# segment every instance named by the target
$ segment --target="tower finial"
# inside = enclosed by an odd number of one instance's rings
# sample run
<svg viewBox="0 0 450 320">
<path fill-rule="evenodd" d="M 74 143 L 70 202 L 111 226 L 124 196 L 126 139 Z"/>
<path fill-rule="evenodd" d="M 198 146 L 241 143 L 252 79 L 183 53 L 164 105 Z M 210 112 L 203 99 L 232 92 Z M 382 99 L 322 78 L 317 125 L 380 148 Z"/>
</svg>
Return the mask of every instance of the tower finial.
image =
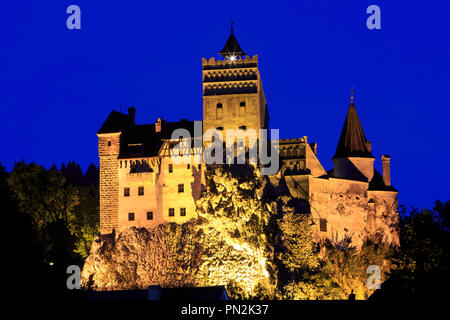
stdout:
<svg viewBox="0 0 450 320">
<path fill-rule="evenodd" d="M 234 23 L 231 17 L 230 21 L 231 21 L 230 25 L 231 23 L 231 27 L 230 30 L 231 28 L 231 33 L 233 33 L 233 27 Z"/>
<path fill-rule="evenodd" d="M 353 84 L 351 87 L 351 104 L 353 104 L 354 96 L 354 92 L 355 90 Z"/>
</svg>

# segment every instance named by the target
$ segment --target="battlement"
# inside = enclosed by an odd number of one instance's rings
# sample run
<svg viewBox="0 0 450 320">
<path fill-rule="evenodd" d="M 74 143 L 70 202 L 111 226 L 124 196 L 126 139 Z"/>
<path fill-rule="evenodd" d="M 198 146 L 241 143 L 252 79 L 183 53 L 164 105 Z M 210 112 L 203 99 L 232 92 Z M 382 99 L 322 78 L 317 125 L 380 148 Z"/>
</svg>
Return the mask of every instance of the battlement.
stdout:
<svg viewBox="0 0 450 320">
<path fill-rule="evenodd" d="M 258 68 L 258 55 L 255 55 L 251 58 L 245 55 L 244 59 L 229 60 L 223 59 L 225 60 L 215 60 L 214 56 L 208 60 L 202 57 L 202 70 L 206 71 L 207 70 L 229 69 L 250 68 Z"/>
<path fill-rule="evenodd" d="M 307 136 L 305 136 L 300 138 L 284 139 L 279 139 L 278 141 L 279 145 L 288 144 L 294 144 L 303 143 L 307 143 Z"/>
</svg>

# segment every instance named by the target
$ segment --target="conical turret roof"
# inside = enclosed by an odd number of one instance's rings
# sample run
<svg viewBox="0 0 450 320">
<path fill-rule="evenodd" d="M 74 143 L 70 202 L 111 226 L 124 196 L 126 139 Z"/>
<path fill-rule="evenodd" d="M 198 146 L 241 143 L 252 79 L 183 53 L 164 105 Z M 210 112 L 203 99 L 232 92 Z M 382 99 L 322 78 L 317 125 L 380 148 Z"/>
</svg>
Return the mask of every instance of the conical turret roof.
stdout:
<svg viewBox="0 0 450 320">
<path fill-rule="evenodd" d="M 224 57 L 233 56 L 245 56 L 246 54 L 241 48 L 233 32 L 233 28 L 231 28 L 231 32 L 229 37 L 226 42 L 225 47 L 224 45 L 223 49 L 218 53 Z"/>
<path fill-rule="evenodd" d="M 357 113 L 355 105 L 353 103 L 353 95 L 352 100 L 348 110 L 342 131 L 340 137 L 334 158 L 356 157 L 360 157 L 373 158 L 371 151 L 371 147 L 365 136 L 360 120 Z"/>
</svg>

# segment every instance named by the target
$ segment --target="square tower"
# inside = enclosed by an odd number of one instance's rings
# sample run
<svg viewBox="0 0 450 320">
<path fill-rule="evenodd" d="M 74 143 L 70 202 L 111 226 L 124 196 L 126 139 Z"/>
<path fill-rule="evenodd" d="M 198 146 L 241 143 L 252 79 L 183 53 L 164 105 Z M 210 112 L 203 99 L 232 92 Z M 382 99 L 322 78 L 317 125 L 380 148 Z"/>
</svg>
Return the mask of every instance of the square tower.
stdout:
<svg viewBox="0 0 450 320">
<path fill-rule="evenodd" d="M 232 29 L 230 36 L 221 52 L 219 54 L 223 56 L 224 60 L 215 60 L 213 57 L 208 60 L 202 58 L 203 105 L 203 132 L 210 129 L 223 130 L 223 139 L 226 140 L 225 130 L 229 129 L 238 130 L 238 129 L 245 130 L 251 129 L 255 130 L 259 139 L 259 129 L 268 128 L 269 117 L 264 93 L 258 67 L 258 56 L 256 55 L 251 58 L 244 53 L 240 47 L 234 35 Z"/>
</svg>

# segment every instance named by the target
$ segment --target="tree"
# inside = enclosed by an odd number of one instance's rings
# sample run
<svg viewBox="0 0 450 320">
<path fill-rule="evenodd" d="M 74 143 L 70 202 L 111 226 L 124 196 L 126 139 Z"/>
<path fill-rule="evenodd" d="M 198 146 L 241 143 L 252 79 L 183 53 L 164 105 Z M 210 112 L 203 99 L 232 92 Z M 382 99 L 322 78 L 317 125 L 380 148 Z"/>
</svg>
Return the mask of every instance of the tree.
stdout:
<svg viewBox="0 0 450 320">
<path fill-rule="evenodd" d="M 412 208 L 409 212 L 402 206 L 400 213 L 401 217 L 399 227 L 400 249 L 394 254 L 394 262 L 395 268 L 393 274 L 410 294 L 413 298 L 428 299 L 440 298 L 439 291 L 435 291 L 437 286 L 446 287 L 449 283 L 449 267 L 450 263 L 448 246 L 449 240 L 448 219 L 450 207 L 450 201 L 443 203 L 437 200 L 432 210 Z"/>
<path fill-rule="evenodd" d="M 75 207 L 79 202 L 78 190 L 70 185 L 66 185 L 64 177 L 56 169 L 46 170 L 41 166 L 33 163 L 27 164 L 23 161 L 16 163 L 7 180 L 9 189 L 12 197 L 21 213 L 30 216 L 34 227 L 38 235 L 44 250 L 44 259 L 46 263 L 56 263 L 56 261 L 66 261 L 74 258 L 70 252 L 73 250 L 73 241 L 72 236 L 69 230 L 69 223 L 72 219 L 72 215 Z"/>
</svg>

